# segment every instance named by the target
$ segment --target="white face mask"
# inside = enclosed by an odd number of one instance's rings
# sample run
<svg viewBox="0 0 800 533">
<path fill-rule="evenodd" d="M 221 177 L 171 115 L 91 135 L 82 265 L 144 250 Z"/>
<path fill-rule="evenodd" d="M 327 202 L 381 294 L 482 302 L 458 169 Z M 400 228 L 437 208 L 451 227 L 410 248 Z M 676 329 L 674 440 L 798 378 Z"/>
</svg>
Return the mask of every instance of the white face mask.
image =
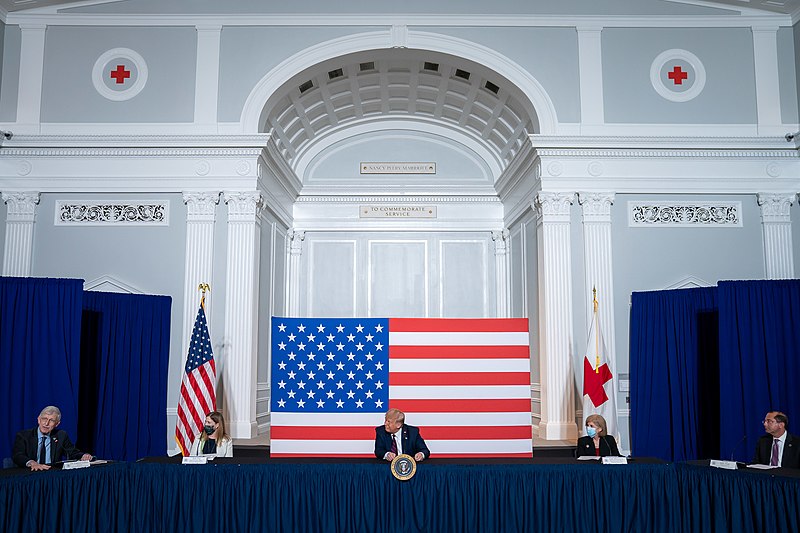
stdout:
<svg viewBox="0 0 800 533">
<path fill-rule="evenodd" d="M 587 436 L 593 438 L 595 437 L 597 433 L 597 429 L 593 427 L 587 426 L 586 429 Z"/>
</svg>

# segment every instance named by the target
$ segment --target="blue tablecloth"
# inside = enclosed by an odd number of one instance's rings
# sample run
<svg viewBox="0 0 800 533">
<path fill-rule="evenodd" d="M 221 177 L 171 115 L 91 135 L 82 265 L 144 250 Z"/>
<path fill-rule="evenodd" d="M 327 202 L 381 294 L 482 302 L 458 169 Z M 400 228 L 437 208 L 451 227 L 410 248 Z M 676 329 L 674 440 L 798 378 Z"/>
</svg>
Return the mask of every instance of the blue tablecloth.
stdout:
<svg viewBox="0 0 800 533">
<path fill-rule="evenodd" d="M 266 531 L 587 531 L 651 531 L 750 530 L 797 531 L 800 496 L 800 479 L 782 478 L 759 472 L 734 472 L 681 464 L 632 464 L 625 466 L 591 464 L 518 464 L 444 465 L 420 464 L 416 476 L 405 483 L 392 478 L 387 464 L 377 462 L 336 464 L 220 464 L 198 465 L 122 463 L 69 471 L 55 471 L 0 478 L 0 530 L 5 531 Z"/>
</svg>

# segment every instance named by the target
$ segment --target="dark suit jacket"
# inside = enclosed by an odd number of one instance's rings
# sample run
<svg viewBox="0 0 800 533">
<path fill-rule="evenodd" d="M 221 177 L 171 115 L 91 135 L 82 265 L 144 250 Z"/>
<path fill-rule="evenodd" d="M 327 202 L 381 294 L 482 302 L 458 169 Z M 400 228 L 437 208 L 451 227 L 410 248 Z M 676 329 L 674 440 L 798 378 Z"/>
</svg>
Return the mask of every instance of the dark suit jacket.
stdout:
<svg viewBox="0 0 800 533">
<path fill-rule="evenodd" d="M 17 433 L 13 447 L 13 462 L 20 467 L 25 467 L 27 460 L 37 460 L 39 446 L 37 428 L 23 430 Z M 75 460 L 79 459 L 84 455 L 73 444 L 69 438 L 66 431 L 56 429 L 50 432 L 51 464 L 60 461 L 65 455 L 68 459 Z"/>
<path fill-rule="evenodd" d="M 600 437 L 600 445 L 599 447 L 601 456 L 620 456 L 620 454 L 615 440 L 613 436 L 608 435 Z M 594 456 L 596 455 L 594 443 L 592 438 L 587 436 L 579 437 L 576 449 L 575 457 L 586 456 Z"/>
<path fill-rule="evenodd" d="M 792 435 L 787 432 L 784 447 L 781 467 L 796 468 L 800 468 L 800 437 Z M 755 456 L 753 463 L 769 464 L 771 459 L 773 439 L 772 435 L 767 434 L 758 439 Z"/>
<path fill-rule="evenodd" d="M 417 427 L 405 424 L 402 427 L 402 434 L 401 444 L 403 453 L 413 456 L 418 452 L 422 452 L 426 459 L 430 456 L 430 452 Z M 391 434 L 386 431 L 384 425 L 376 427 L 375 449 L 374 452 L 377 458 L 382 459 L 391 449 L 392 441 Z"/>
</svg>

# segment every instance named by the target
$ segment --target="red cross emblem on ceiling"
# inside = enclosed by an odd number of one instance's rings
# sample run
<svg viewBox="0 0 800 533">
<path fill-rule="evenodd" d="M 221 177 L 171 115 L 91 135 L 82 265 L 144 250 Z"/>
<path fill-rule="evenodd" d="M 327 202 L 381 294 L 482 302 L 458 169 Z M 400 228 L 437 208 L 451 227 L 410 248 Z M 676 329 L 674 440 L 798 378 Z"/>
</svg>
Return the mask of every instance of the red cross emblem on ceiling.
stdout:
<svg viewBox="0 0 800 533">
<path fill-rule="evenodd" d="M 598 407 L 607 401 L 608 397 L 604 389 L 604 384 L 613 378 L 607 364 L 601 365 L 597 370 L 593 368 L 587 357 L 584 357 L 584 395 L 588 395 L 594 406 Z"/>
<path fill-rule="evenodd" d="M 668 78 L 672 80 L 675 85 L 682 85 L 683 81 L 688 78 L 688 73 L 683 71 L 680 66 L 675 66 L 673 70 L 668 73 Z"/>
<path fill-rule="evenodd" d="M 115 70 L 111 70 L 110 77 L 115 79 L 117 84 L 121 84 L 125 83 L 125 79 L 130 78 L 131 72 L 125 69 L 124 65 L 117 65 Z"/>
</svg>

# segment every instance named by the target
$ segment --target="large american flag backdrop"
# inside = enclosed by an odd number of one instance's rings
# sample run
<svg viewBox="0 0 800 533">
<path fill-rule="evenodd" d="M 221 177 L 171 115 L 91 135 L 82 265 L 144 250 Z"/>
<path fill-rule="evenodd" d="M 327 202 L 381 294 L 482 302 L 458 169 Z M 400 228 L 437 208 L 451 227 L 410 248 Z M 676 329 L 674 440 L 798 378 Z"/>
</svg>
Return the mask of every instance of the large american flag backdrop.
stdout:
<svg viewBox="0 0 800 533">
<path fill-rule="evenodd" d="M 529 340 L 527 319 L 393 319 L 373 318 L 325 319 L 272 317 L 271 426 L 271 456 L 323 456 L 362 457 L 373 456 L 375 427 L 382 424 L 385 410 L 396 407 L 405 412 L 408 423 L 419 427 L 434 457 L 530 457 L 532 453 Z"/>
</svg>

